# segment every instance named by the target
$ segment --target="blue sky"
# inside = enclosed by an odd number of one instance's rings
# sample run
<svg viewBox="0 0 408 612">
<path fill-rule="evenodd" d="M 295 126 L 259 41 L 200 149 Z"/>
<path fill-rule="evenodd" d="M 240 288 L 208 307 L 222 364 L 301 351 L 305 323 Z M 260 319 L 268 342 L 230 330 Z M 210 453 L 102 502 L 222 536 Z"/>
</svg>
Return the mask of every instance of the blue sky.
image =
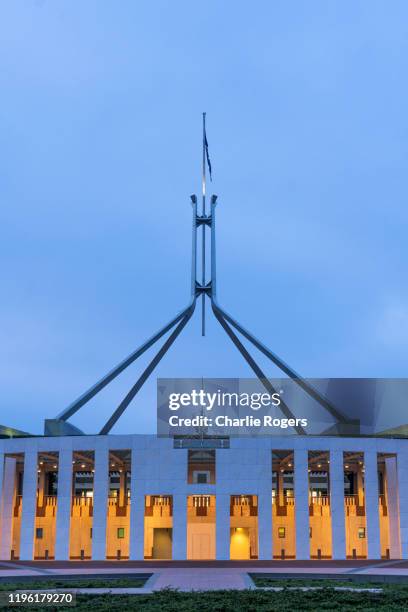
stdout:
<svg viewBox="0 0 408 612">
<path fill-rule="evenodd" d="M 0 305 L 0 422 L 41 434 L 43 417 L 51 418 L 184 306 L 189 296 L 191 224 L 189 194 L 200 190 L 201 112 L 207 110 L 209 142 L 214 174 L 213 189 L 218 195 L 218 291 L 221 304 L 304 376 L 406 376 L 408 339 L 407 238 L 408 90 L 407 86 L 408 10 L 407 2 L 270 1 L 222 3 L 167 2 L 7 0 L 0 8 L 0 191 L 1 300 Z M 207 338 L 201 339 L 197 315 L 155 374 L 163 376 L 245 376 L 252 375 L 216 322 L 209 321 Z M 131 369 L 72 421 L 89 433 L 97 431 L 136 379 L 143 363 Z M 155 376 L 115 427 L 114 433 L 155 431 Z"/>
</svg>

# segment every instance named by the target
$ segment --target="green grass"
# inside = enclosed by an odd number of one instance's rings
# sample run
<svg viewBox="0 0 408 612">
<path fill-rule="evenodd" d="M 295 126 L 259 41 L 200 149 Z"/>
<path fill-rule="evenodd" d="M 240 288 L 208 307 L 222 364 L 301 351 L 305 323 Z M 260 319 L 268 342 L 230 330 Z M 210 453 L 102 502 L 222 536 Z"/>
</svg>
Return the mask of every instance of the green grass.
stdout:
<svg viewBox="0 0 408 612">
<path fill-rule="evenodd" d="M 408 589 L 408 581 L 406 586 L 399 584 L 393 584 L 382 582 L 360 581 L 344 578 L 345 579 L 303 578 L 283 578 L 275 577 L 277 574 L 269 575 L 266 573 L 250 573 L 249 575 L 257 587 L 282 587 L 286 588 L 301 587 L 325 587 L 323 588 L 334 587 L 361 588 L 399 588 Z"/>
<path fill-rule="evenodd" d="M 314 591 L 305 593 L 300 591 L 284 591 L 280 593 L 275 593 L 264 591 L 225 591 L 184 593 L 168 590 L 159 591 L 151 595 L 123 596 L 78 596 L 76 607 L 55 608 L 55 610 L 62 610 L 74 612 L 121 612 L 125 611 L 160 612 L 263 612 L 280 611 L 284 612 L 303 611 L 318 611 L 331 610 L 349 612 L 362 611 L 366 612 L 377 611 L 391 612 L 396 611 L 406 611 L 408 607 L 407 591 L 401 594 L 401 589 L 389 591 L 385 594 L 374 595 L 367 593 L 337 592 L 328 587 L 320 591 Z M 41 609 L 32 607 L 24 610 L 35 610 Z"/>
<path fill-rule="evenodd" d="M 331 587 L 364 588 L 380 588 L 385 591 L 394 590 L 398 590 L 402 593 L 405 592 L 408 596 L 408 579 L 403 582 L 395 582 L 364 580 L 364 576 L 356 578 L 344 576 L 345 577 L 335 579 L 327 578 L 309 578 L 303 577 L 295 578 L 279 578 L 276 574 L 258 573 L 248 573 L 256 587 L 282 587 L 287 588 L 292 587 L 322 587 L 327 588 Z"/>
<path fill-rule="evenodd" d="M 60 588 L 114 588 L 138 588 L 143 587 L 150 574 L 147 574 L 146 577 L 140 577 L 140 575 L 133 577 L 106 578 L 100 577 L 96 578 L 88 577 L 57 578 L 29 580 L 23 580 L 4 582 L 0 580 L 0 591 L 10 591 L 27 589 L 30 590 Z"/>
<path fill-rule="evenodd" d="M 408 611 L 408 585 L 364 582 L 353 582 L 345 580 L 303 579 L 274 579 L 254 573 L 252 577 L 258 586 L 281 586 L 285 589 L 280 592 L 246 590 L 242 591 L 227 590 L 219 591 L 184 593 L 169 589 L 165 589 L 149 595 L 107 595 L 93 596 L 81 595 L 77 597 L 77 606 L 71 607 L 45 608 L 49 610 L 79 612 L 121 612 L 125 611 L 160 612 L 268 612 L 274 611 L 290 612 L 335 610 L 347 612 L 366 611 Z M 0 583 L 0 590 L 83 587 L 128 587 L 143 586 L 144 578 L 137 577 L 99 578 L 45 579 Z M 334 591 L 333 586 L 364 587 L 380 587 L 384 590 L 378 594 Z M 305 592 L 298 590 L 290 590 L 286 588 L 297 586 L 324 586 L 321 590 Z M 32 611 L 42 609 L 33 606 L 23 610 Z"/>
</svg>

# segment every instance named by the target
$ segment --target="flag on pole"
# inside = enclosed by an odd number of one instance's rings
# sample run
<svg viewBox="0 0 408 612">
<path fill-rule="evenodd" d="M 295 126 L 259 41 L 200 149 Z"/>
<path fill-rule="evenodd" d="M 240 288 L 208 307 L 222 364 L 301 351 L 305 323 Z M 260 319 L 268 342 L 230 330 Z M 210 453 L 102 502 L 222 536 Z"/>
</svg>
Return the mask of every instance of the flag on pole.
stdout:
<svg viewBox="0 0 408 612">
<path fill-rule="evenodd" d="M 212 168 L 210 159 L 209 154 L 207 137 L 206 132 L 205 123 L 204 126 L 204 144 L 206 156 L 207 163 L 209 172 L 210 179 L 212 182 Z"/>
</svg>

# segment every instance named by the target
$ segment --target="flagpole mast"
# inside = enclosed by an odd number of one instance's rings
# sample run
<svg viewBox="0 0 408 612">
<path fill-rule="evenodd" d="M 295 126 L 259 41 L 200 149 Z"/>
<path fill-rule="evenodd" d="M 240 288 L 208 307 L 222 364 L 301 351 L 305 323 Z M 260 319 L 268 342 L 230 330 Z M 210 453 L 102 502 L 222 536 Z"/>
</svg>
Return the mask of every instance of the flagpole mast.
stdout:
<svg viewBox="0 0 408 612">
<path fill-rule="evenodd" d="M 206 213 L 206 158 L 205 141 L 206 135 L 205 124 L 206 114 L 207 113 L 203 112 L 203 132 L 202 155 L 202 216 L 204 217 Z M 206 264 L 205 257 L 205 222 L 202 225 L 202 286 L 204 287 L 206 282 L 205 265 Z M 205 336 L 205 292 L 202 295 L 202 336 Z"/>
</svg>

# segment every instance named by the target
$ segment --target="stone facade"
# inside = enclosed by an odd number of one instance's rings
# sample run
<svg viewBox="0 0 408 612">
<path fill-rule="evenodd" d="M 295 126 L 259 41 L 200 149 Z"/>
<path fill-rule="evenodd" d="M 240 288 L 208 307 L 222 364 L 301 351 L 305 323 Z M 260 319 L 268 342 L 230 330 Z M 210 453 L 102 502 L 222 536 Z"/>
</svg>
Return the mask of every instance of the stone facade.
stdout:
<svg viewBox="0 0 408 612">
<path fill-rule="evenodd" d="M 31 437 L 0 440 L 1 491 L 0 512 L 0 558 L 39 559 L 150 559 L 154 558 L 197 559 L 364 558 L 408 558 L 408 441 L 403 439 L 288 436 L 230 439 L 226 448 L 217 448 L 193 457 L 187 448 L 175 448 L 173 440 L 149 435 L 110 435 L 106 436 Z"/>
</svg>

